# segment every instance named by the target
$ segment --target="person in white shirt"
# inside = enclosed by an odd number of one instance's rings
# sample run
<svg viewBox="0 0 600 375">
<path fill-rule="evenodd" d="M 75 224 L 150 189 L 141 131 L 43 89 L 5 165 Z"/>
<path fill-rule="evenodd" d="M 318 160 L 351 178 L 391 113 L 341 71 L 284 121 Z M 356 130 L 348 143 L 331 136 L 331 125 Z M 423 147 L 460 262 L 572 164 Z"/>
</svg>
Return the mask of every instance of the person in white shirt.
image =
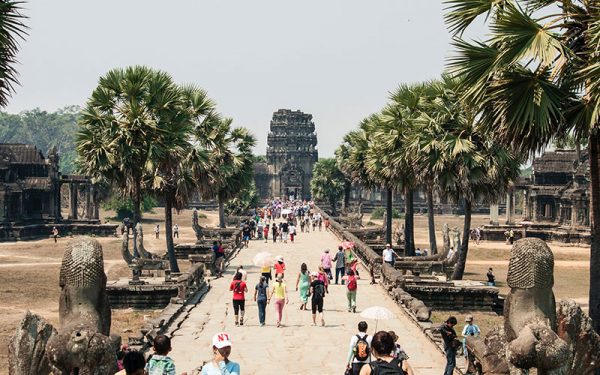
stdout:
<svg viewBox="0 0 600 375">
<path fill-rule="evenodd" d="M 395 262 L 395 257 L 398 257 L 398 254 L 394 251 L 389 243 L 388 243 L 383 251 L 383 254 L 382 254 L 384 262 L 388 263 L 389 264 L 393 267 Z"/>
<path fill-rule="evenodd" d="M 247 280 L 247 272 L 248 271 L 244 270 L 242 265 L 240 265 L 236 271 L 242 274 L 242 280 L 245 281 Z"/>
<path fill-rule="evenodd" d="M 179 238 L 179 229 L 178 224 L 175 224 L 173 227 L 173 237 L 175 238 Z"/>
<path fill-rule="evenodd" d="M 369 363 L 371 358 L 371 347 L 372 337 L 367 334 L 368 324 L 364 321 L 358 322 L 358 334 L 352 336 L 350 340 L 349 351 L 348 355 L 347 364 L 348 368 L 351 368 L 353 375 L 358 375 L 361 369 L 364 365 Z M 358 344 L 360 339 L 366 341 L 367 345 L 366 353 L 360 353 L 361 349 Z M 366 358 L 360 358 L 360 356 L 366 354 Z M 364 342 L 360 345 L 364 347 Z"/>
</svg>

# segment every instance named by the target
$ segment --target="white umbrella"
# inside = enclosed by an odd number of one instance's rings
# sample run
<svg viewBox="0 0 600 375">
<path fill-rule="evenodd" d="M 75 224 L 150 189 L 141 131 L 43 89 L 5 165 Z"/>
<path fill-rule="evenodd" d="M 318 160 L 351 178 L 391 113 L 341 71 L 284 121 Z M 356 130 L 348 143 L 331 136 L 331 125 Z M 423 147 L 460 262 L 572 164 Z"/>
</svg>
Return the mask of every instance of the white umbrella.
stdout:
<svg viewBox="0 0 600 375">
<path fill-rule="evenodd" d="M 253 263 L 255 266 L 262 267 L 270 266 L 273 262 L 273 257 L 271 253 L 267 252 L 258 252 L 253 258 Z"/>
<path fill-rule="evenodd" d="M 378 320 L 387 320 L 395 318 L 394 313 L 388 309 L 384 307 L 377 306 L 373 306 L 366 309 L 362 311 L 360 315 L 364 318 L 376 320 L 376 331 L 377 327 Z"/>
<path fill-rule="evenodd" d="M 282 209 L 281 212 L 282 215 L 290 214 L 292 211 L 289 209 Z"/>
</svg>

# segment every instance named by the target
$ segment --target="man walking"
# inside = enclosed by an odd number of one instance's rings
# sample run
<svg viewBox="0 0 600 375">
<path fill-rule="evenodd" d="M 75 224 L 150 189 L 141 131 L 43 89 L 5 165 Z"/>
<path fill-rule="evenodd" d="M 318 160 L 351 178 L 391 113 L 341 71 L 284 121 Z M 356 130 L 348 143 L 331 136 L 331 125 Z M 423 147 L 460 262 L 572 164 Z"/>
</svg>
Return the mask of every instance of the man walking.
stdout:
<svg viewBox="0 0 600 375">
<path fill-rule="evenodd" d="M 343 278 L 345 274 L 345 256 L 344 251 L 342 246 L 338 246 L 338 251 L 335 255 L 333 259 L 333 262 L 335 262 L 336 269 L 335 274 L 335 284 L 338 284 L 338 281 L 340 277 L 342 278 L 341 283 L 344 284 L 344 282 Z"/>
<path fill-rule="evenodd" d="M 175 224 L 173 227 L 173 238 L 179 238 L 179 229 L 178 224 Z"/>
<path fill-rule="evenodd" d="M 155 228 L 155 238 L 158 239 L 159 239 L 160 228 L 158 223 Z"/>
<path fill-rule="evenodd" d="M 332 265 L 332 261 L 331 257 L 329 253 L 329 249 L 325 249 L 323 254 L 321 256 L 321 264 L 329 280 L 332 280 L 333 278 L 331 270 Z"/>
<path fill-rule="evenodd" d="M 284 243 L 287 243 L 289 230 L 289 225 L 287 221 L 284 221 L 281 225 L 282 234 L 282 238 Z"/>
<path fill-rule="evenodd" d="M 393 267 L 394 267 L 395 261 L 395 257 L 397 257 L 398 256 L 392 248 L 390 244 L 388 243 L 383 251 L 383 254 L 382 254 L 384 262 L 389 264 Z"/>
<path fill-rule="evenodd" d="M 457 339 L 457 335 L 453 327 L 457 324 L 457 320 L 454 316 L 450 316 L 443 325 L 440 329 L 441 334 L 444 342 L 444 347 L 446 355 L 447 363 L 445 369 L 444 375 L 453 375 L 454 369 L 456 365 L 456 356 L 457 348 L 462 344 Z"/>
<path fill-rule="evenodd" d="M 358 322 L 358 333 L 350 338 L 350 342 L 347 363 L 348 368 L 351 369 L 353 375 L 359 375 L 362 367 L 370 361 L 371 355 L 371 344 L 372 338 L 367 334 L 368 324 L 364 321 Z"/>
</svg>

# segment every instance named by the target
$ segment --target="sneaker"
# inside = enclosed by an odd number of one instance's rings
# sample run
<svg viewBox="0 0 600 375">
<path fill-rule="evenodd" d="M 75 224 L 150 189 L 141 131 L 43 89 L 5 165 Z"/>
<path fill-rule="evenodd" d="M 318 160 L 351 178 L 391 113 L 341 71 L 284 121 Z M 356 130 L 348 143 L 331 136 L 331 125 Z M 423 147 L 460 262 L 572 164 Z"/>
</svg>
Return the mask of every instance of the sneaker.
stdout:
<svg viewBox="0 0 600 375">
<path fill-rule="evenodd" d="M 240 320 L 240 326 L 243 326 L 244 325 L 243 320 Z"/>
<path fill-rule="evenodd" d="M 352 309 L 352 312 L 355 313 L 356 313 L 356 309 L 355 305 Z"/>
<path fill-rule="evenodd" d="M 325 322 L 323 318 L 321 321 L 321 325 L 324 326 L 325 326 Z"/>
</svg>

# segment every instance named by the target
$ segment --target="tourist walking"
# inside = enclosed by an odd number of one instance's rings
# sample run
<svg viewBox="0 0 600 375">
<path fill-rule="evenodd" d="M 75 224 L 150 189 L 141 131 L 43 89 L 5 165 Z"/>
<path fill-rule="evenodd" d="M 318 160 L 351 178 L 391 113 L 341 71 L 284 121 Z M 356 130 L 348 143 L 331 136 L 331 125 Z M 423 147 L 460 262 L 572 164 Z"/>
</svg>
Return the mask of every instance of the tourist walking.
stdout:
<svg viewBox="0 0 600 375">
<path fill-rule="evenodd" d="M 55 243 L 57 243 L 57 239 L 59 234 L 59 232 L 55 225 L 52 230 L 52 236 L 54 240 Z"/>
<path fill-rule="evenodd" d="M 329 249 L 325 249 L 321 256 L 320 261 L 324 271 L 327 275 L 329 280 L 332 280 L 333 278 L 331 271 L 332 263 L 331 255 L 329 253 Z"/>
<path fill-rule="evenodd" d="M 308 296 L 310 284 L 310 274 L 306 264 L 302 263 L 300 271 L 297 278 L 296 285 L 296 291 L 299 291 L 301 304 L 300 310 L 306 310 L 306 306 L 308 301 Z"/>
<path fill-rule="evenodd" d="M 514 243 L 515 235 L 513 229 L 510 229 L 509 234 L 509 241 L 510 245 L 513 245 Z"/>
<path fill-rule="evenodd" d="M 467 315 L 465 319 L 465 325 L 462 331 L 462 340 L 463 354 L 465 358 L 466 367 L 469 368 L 469 361 L 467 348 L 466 343 L 466 339 L 468 336 L 472 336 L 476 337 L 480 335 L 481 331 L 477 324 L 473 324 L 473 320 L 474 320 L 472 315 Z"/>
<path fill-rule="evenodd" d="M 277 327 L 280 327 L 281 325 L 282 318 L 284 306 L 288 303 L 287 287 L 285 283 L 283 283 L 283 277 L 277 276 L 270 296 L 267 301 L 268 304 L 273 298 L 277 315 Z"/>
<path fill-rule="evenodd" d="M 268 285 L 267 280 L 265 276 L 261 276 L 259 283 L 255 286 L 254 301 L 257 303 L 259 319 L 259 323 L 261 327 L 265 325 L 266 312 L 266 308 L 267 302 L 269 298 Z"/>
<path fill-rule="evenodd" d="M 393 268 L 395 263 L 395 258 L 398 256 L 389 243 L 387 245 L 386 243 L 386 248 L 384 249 L 382 254 L 384 262 L 390 264 Z"/>
<path fill-rule="evenodd" d="M 251 229 L 249 224 L 245 223 L 242 229 L 242 234 L 244 246 L 247 248 L 249 244 L 249 242 L 251 235 Z"/>
<path fill-rule="evenodd" d="M 272 230 L 271 228 L 272 233 L 272 237 L 273 243 L 276 243 L 277 239 L 277 235 L 278 231 L 277 227 L 275 223 L 272 224 Z"/>
<path fill-rule="evenodd" d="M 235 321 L 235 326 L 243 325 L 244 316 L 245 312 L 245 293 L 248 291 L 246 283 L 242 279 L 243 275 L 239 271 L 235 275 L 233 280 L 230 285 L 230 291 L 233 291 L 233 305 Z"/>
<path fill-rule="evenodd" d="M 289 225 L 287 221 L 287 220 L 281 223 L 282 237 L 284 243 L 287 243 L 289 234 Z"/>
<path fill-rule="evenodd" d="M 158 223 L 155 227 L 155 239 L 159 239 L 160 227 Z"/>
<path fill-rule="evenodd" d="M 305 224 L 304 217 L 300 217 L 300 220 L 301 232 L 304 232 L 305 230 Z"/>
<path fill-rule="evenodd" d="M 213 241 L 213 246 L 212 248 L 214 253 L 213 262 L 213 266 L 214 274 L 217 278 L 223 276 L 224 264 L 225 256 L 224 249 L 221 244 L 216 241 Z"/>
<path fill-rule="evenodd" d="M 230 360 L 231 350 L 232 343 L 229 334 L 225 332 L 221 332 L 214 335 L 212 340 L 213 360 L 205 364 L 202 368 L 200 375 L 240 375 L 240 365 L 237 363 Z"/>
<path fill-rule="evenodd" d="M 179 238 L 179 228 L 178 224 L 175 224 L 173 227 L 173 238 Z"/>
<path fill-rule="evenodd" d="M 368 324 L 364 321 L 358 322 L 358 333 L 352 336 L 350 340 L 349 350 L 347 362 L 347 367 L 352 375 L 358 375 L 362 367 L 370 361 L 371 355 L 371 347 L 372 337 L 367 334 Z"/>
<path fill-rule="evenodd" d="M 347 283 L 347 292 L 346 292 L 348 303 L 348 312 L 356 313 L 356 305 L 357 283 L 357 278 L 352 270 L 348 270 L 348 274 L 345 278 Z"/>
<path fill-rule="evenodd" d="M 378 331 L 373 337 L 371 343 L 372 355 L 375 359 L 370 362 L 368 366 L 363 366 L 360 371 L 359 375 L 383 374 L 414 375 L 413 371 L 407 360 L 403 360 L 393 355 L 395 347 L 395 343 L 391 333 L 384 331 Z"/>
<path fill-rule="evenodd" d="M 343 278 L 345 274 L 345 255 L 342 246 L 338 246 L 338 251 L 335 255 L 333 259 L 336 268 L 335 273 L 335 283 L 337 286 L 339 279 L 340 277 L 343 286 L 344 282 Z"/>
<path fill-rule="evenodd" d="M 268 264 L 267 264 L 262 267 L 261 268 L 261 276 L 264 277 L 265 277 L 267 285 L 272 279 L 271 268 L 272 267 Z"/>
<path fill-rule="evenodd" d="M 325 287 L 325 292 L 328 293 L 330 293 L 328 291 L 329 279 L 327 274 L 324 270 L 322 266 L 320 266 L 319 265 L 317 275 L 318 273 L 318 279 L 322 281 Z"/>
<path fill-rule="evenodd" d="M 292 221 L 289 226 L 289 232 L 290 242 L 293 243 L 296 235 L 296 228 Z"/>
<path fill-rule="evenodd" d="M 268 223 L 266 223 L 264 227 L 263 232 L 265 243 L 268 243 L 268 239 L 269 231 L 270 228 Z"/>
<path fill-rule="evenodd" d="M 457 339 L 457 335 L 454 329 L 457 323 L 457 319 L 453 316 L 450 316 L 445 322 L 443 326 L 439 329 L 442 336 L 444 343 L 444 348 L 446 356 L 447 362 L 445 369 L 444 375 L 452 375 L 454 371 L 456 364 L 456 354 L 458 347 L 462 344 Z"/>
<path fill-rule="evenodd" d="M 324 300 L 325 296 L 325 285 L 323 281 L 319 279 L 319 273 L 314 272 L 310 275 L 312 276 L 312 281 L 310 286 L 309 293 L 311 297 L 311 303 L 313 326 L 317 326 L 316 325 L 317 312 L 321 315 L 321 325 L 324 326 L 325 324 L 323 313 Z"/>
<path fill-rule="evenodd" d="M 153 344 L 154 354 L 151 355 L 145 367 L 147 375 L 176 375 L 176 369 L 173 359 L 168 356 L 168 353 L 172 350 L 171 345 L 171 341 L 169 337 L 163 334 L 154 337 Z"/>
<path fill-rule="evenodd" d="M 276 257 L 276 261 L 274 264 L 275 274 L 276 278 L 279 277 L 284 278 L 284 276 L 286 268 L 283 256 L 280 255 Z"/>
</svg>

